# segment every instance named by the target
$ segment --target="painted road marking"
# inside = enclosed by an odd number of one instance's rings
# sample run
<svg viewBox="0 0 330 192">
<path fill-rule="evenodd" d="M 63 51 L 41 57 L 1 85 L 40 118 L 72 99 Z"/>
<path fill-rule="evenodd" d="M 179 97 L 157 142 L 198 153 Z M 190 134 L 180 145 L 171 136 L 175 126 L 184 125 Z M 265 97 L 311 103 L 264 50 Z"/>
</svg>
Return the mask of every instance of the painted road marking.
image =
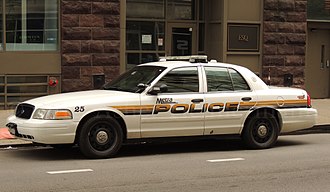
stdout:
<svg viewBox="0 0 330 192">
<path fill-rule="evenodd" d="M 246 159 L 242 158 L 231 158 L 229 159 L 221 159 L 207 160 L 207 162 L 215 163 L 218 162 L 223 162 L 238 161 L 242 161 Z"/>
<path fill-rule="evenodd" d="M 93 170 L 91 169 L 79 169 L 75 170 L 70 170 L 56 171 L 52 171 L 46 173 L 53 175 L 54 174 L 61 174 L 74 173 L 89 172 L 93 172 Z"/>
</svg>

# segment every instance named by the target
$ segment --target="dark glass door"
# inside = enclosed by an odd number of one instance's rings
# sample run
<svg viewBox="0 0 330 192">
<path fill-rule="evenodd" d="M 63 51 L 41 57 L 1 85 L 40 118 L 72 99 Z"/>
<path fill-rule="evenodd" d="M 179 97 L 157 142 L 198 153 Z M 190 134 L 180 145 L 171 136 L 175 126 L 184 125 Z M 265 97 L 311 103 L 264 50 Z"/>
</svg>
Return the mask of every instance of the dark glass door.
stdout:
<svg viewBox="0 0 330 192">
<path fill-rule="evenodd" d="M 196 43 L 197 45 L 196 32 L 196 28 L 194 24 L 184 24 L 172 23 L 168 25 L 168 36 L 171 38 L 168 38 L 168 46 L 166 49 L 166 54 L 170 56 L 185 56 L 190 55 L 197 54 Z"/>
<path fill-rule="evenodd" d="M 172 28 L 172 55 L 177 56 L 179 56 L 192 55 L 192 28 Z"/>
</svg>

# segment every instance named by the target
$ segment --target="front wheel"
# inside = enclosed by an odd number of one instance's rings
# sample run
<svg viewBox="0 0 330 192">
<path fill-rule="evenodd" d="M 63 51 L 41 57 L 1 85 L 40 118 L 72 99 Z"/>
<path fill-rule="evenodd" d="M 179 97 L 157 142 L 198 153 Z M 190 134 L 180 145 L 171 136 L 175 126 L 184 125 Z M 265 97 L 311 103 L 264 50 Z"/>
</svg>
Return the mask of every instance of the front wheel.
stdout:
<svg viewBox="0 0 330 192">
<path fill-rule="evenodd" d="M 245 126 L 242 134 L 243 140 L 247 145 L 249 148 L 256 149 L 263 149 L 272 147 L 276 142 L 279 134 L 279 124 L 276 118 L 273 114 L 267 113 L 258 113 L 250 118 L 248 121 Z"/>
<path fill-rule="evenodd" d="M 123 140 L 123 131 L 119 124 L 113 117 L 105 116 L 94 116 L 87 120 L 82 127 L 79 137 L 78 143 L 80 150 L 86 157 L 93 158 L 106 158 L 113 157 L 121 147 Z"/>
</svg>

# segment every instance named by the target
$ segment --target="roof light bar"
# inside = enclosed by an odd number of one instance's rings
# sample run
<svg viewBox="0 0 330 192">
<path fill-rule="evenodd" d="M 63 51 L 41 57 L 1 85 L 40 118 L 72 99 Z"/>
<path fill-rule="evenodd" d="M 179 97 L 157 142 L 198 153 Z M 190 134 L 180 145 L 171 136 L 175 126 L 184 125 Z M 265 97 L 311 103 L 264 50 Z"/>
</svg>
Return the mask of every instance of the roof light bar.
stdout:
<svg viewBox="0 0 330 192">
<path fill-rule="evenodd" d="M 175 56 L 161 57 L 159 61 L 163 61 L 161 62 L 168 61 L 189 61 L 191 63 L 205 63 L 209 62 L 207 60 L 207 56 L 205 55 L 194 55 L 190 56 Z"/>
</svg>

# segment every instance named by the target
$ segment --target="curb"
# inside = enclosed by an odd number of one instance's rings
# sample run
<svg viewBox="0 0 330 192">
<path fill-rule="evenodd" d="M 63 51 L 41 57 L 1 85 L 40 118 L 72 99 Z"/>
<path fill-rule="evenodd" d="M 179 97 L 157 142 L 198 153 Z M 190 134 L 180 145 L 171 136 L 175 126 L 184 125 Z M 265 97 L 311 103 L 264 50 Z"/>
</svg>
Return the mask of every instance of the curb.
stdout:
<svg viewBox="0 0 330 192">
<path fill-rule="evenodd" d="M 312 128 L 300 130 L 294 132 L 283 134 L 281 135 L 298 135 L 311 134 L 330 133 L 330 125 L 326 124 L 327 125 L 317 125 Z M 38 146 L 41 144 L 37 144 L 32 142 L 14 138 L 15 139 L 0 139 L 0 148 L 20 147 L 23 146 Z"/>
<path fill-rule="evenodd" d="M 34 146 L 35 144 L 33 142 L 21 140 L 19 139 L 4 139 L 0 140 L 0 148 L 18 147 L 25 146 L 30 146 L 28 145 Z"/>
</svg>

